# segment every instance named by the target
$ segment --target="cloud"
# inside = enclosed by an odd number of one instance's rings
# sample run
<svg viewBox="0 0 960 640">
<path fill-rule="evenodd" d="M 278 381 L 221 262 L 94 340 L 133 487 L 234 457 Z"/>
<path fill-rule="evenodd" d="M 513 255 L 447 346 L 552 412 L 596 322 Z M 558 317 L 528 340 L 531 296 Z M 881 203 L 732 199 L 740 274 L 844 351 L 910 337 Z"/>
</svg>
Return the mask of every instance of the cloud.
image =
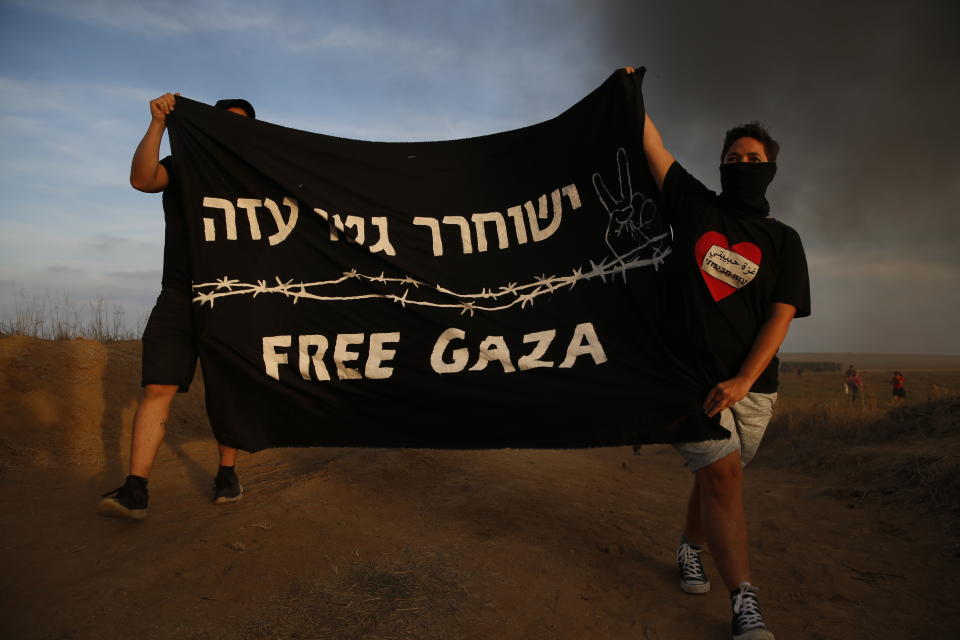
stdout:
<svg viewBox="0 0 960 640">
<path fill-rule="evenodd" d="M 960 298 L 952 294 L 960 284 L 960 269 L 957 265 L 918 254 L 894 254 L 881 248 L 867 247 L 843 251 L 819 250 L 808 253 L 812 294 L 812 317 L 793 322 L 784 351 L 936 353 L 960 353 L 960 335 L 952 327 L 960 311 Z"/>
<path fill-rule="evenodd" d="M 185 36 L 206 32 L 215 32 L 256 37 L 258 41 L 267 41 L 288 51 L 300 53 L 321 50 L 336 50 L 405 57 L 427 66 L 451 55 L 450 50 L 434 41 L 400 34 L 392 30 L 364 25 L 354 26 L 339 23 L 366 20 L 365 12 L 376 12 L 376 7 L 351 6 L 350 2 L 338 7 L 325 6 L 321 14 L 289 2 L 267 7 L 260 3 L 220 0 L 207 0 L 201 3 L 188 0 L 172 0 L 162 3 L 143 0 L 88 0 L 80 3 L 69 0 L 47 0 L 42 2 L 16 0 L 15 4 L 28 11 L 37 11 L 87 25 L 160 38 L 168 36 Z"/>
<path fill-rule="evenodd" d="M 925 259 L 922 248 L 918 247 L 918 256 L 904 252 L 898 255 L 892 255 L 889 251 L 873 248 L 862 251 L 836 252 L 819 251 L 808 255 L 808 265 L 811 271 L 821 275 L 824 280 L 835 280 L 852 281 L 861 280 L 885 282 L 892 288 L 920 283 L 924 285 L 939 286 L 952 283 L 960 286 L 960 265 L 952 264 L 939 260 Z"/>
<path fill-rule="evenodd" d="M 185 34 L 200 30 L 214 30 L 232 32 L 245 32 L 258 29 L 275 27 L 282 23 L 275 13 L 265 11 L 257 5 L 234 2 L 209 0 L 201 3 L 185 0 L 171 0 L 161 3 L 144 0 L 86 0 L 82 2 L 67 0 L 13 0 L 15 4 L 26 10 L 41 12 L 82 23 L 155 36 L 174 34 Z"/>
<path fill-rule="evenodd" d="M 48 217 L 35 222 L 3 221 L 3 231 L 0 235 L 0 277 L 28 283 L 32 286 L 43 280 L 53 287 L 71 287 L 81 281 L 89 283 L 105 277 L 120 266 L 127 271 L 158 271 L 162 260 L 162 224 L 153 233 L 141 232 L 136 224 L 119 224 L 114 230 L 100 223 L 111 232 L 93 235 L 80 218 L 74 226 L 56 224 Z M 72 276 L 78 276 L 76 283 Z"/>
<path fill-rule="evenodd" d="M 124 280 L 147 281 L 154 283 L 160 282 L 162 275 L 161 270 L 136 270 L 132 271 L 117 271 L 107 272 L 106 275 L 111 278 L 116 278 Z"/>
<path fill-rule="evenodd" d="M 121 236 L 105 235 L 100 235 L 93 238 L 88 241 L 88 246 L 97 251 L 106 253 L 116 251 L 118 247 L 126 246 L 130 244 L 130 240 Z"/>
<path fill-rule="evenodd" d="M 57 275 L 83 275 L 85 270 L 69 266 L 56 264 L 58 265 L 51 265 L 46 268 L 47 272 Z"/>
<path fill-rule="evenodd" d="M 9 179 L 15 176 L 21 186 L 33 186 L 46 194 L 78 184 L 115 188 L 126 188 L 132 142 L 137 140 L 145 127 L 145 106 L 153 92 L 134 87 L 104 85 L 99 83 L 51 82 L 31 82 L 8 77 L 0 77 L 0 147 L 4 148 L 0 160 L 1 173 Z M 134 118 L 134 109 L 143 114 L 138 120 Z M 119 114 L 131 114 L 126 118 Z"/>
<path fill-rule="evenodd" d="M 55 114 L 73 119 L 85 120 L 102 113 L 102 103 L 119 101 L 134 103 L 141 105 L 154 98 L 153 91 L 142 88 L 93 82 L 49 82 L 29 81 L 3 75 L 0 79 L 0 108 L 5 112 L 28 114 L 44 113 Z"/>
<path fill-rule="evenodd" d="M 335 49 L 366 53 L 372 55 L 385 55 L 417 60 L 422 67 L 432 67 L 456 54 L 451 48 L 434 40 L 413 37 L 382 29 L 343 26 L 334 28 L 321 36 L 302 39 L 298 38 L 285 39 L 280 43 L 289 50 L 296 52 L 313 51 L 321 49 Z"/>
</svg>

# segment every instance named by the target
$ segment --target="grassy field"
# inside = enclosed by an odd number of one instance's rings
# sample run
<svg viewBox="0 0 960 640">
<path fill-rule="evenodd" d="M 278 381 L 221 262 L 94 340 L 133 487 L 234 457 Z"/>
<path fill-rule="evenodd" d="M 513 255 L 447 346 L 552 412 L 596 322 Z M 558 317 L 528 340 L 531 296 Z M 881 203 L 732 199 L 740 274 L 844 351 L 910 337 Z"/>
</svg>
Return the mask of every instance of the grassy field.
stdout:
<svg viewBox="0 0 960 640">
<path fill-rule="evenodd" d="M 781 362 L 788 363 L 811 363 L 834 362 L 844 369 L 852 362 L 859 369 L 901 369 L 912 369 L 916 370 L 929 369 L 955 369 L 960 370 L 960 355 L 924 354 L 844 353 L 779 353 Z"/>
<path fill-rule="evenodd" d="M 906 379 L 907 399 L 899 405 L 893 405 L 889 381 L 893 370 L 860 370 L 864 383 L 864 391 L 856 404 L 843 391 L 843 371 L 782 374 L 778 404 L 756 463 L 763 467 L 789 469 L 807 472 L 825 487 L 824 491 L 848 500 L 853 509 L 867 499 L 891 503 L 921 505 L 922 509 L 947 520 L 947 529 L 960 536 L 960 369 L 905 369 L 900 369 Z"/>
<path fill-rule="evenodd" d="M 827 407 L 844 413 L 869 412 L 890 407 L 892 396 L 889 382 L 895 369 L 859 369 L 864 382 L 861 397 L 855 406 L 849 396 L 844 394 L 843 371 L 826 372 L 782 373 L 778 407 L 778 412 L 808 409 L 812 407 Z M 905 404 L 923 403 L 949 396 L 960 396 L 960 367 L 953 369 L 912 369 L 898 368 L 906 378 L 907 398 Z"/>
</svg>

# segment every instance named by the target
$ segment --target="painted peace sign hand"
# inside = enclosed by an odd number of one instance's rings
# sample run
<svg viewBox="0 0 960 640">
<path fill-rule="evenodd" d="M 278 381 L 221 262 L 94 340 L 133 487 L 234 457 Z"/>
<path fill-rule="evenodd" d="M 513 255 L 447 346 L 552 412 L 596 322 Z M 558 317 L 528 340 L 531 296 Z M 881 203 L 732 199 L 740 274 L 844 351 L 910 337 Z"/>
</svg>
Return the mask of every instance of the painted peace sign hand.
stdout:
<svg viewBox="0 0 960 640">
<path fill-rule="evenodd" d="M 633 191 L 626 149 L 618 148 L 617 156 L 619 192 L 616 196 L 612 194 L 599 173 L 593 173 L 593 182 L 597 195 L 610 217 L 604 240 L 613 254 L 622 262 L 650 242 L 649 237 L 641 230 L 652 221 L 656 208 L 655 202 L 641 193 Z"/>
</svg>

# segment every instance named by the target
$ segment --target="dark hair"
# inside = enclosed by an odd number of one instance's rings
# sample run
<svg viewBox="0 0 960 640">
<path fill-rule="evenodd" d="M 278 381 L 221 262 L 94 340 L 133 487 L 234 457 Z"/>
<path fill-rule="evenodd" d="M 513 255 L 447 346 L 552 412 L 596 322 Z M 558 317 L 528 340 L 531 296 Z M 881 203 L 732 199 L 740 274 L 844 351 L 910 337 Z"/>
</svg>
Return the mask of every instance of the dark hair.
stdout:
<svg viewBox="0 0 960 640">
<path fill-rule="evenodd" d="M 775 162 L 779 152 L 779 143 L 774 140 L 763 125 L 758 121 L 751 121 L 751 122 L 741 125 L 735 127 L 726 132 L 721 155 L 721 162 L 723 161 L 728 150 L 735 141 L 741 138 L 748 137 L 756 139 L 763 144 L 768 161 Z"/>
<path fill-rule="evenodd" d="M 256 119 L 255 111 L 252 105 L 246 99 L 222 99 L 217 101 L 214 106 L 221 109 L 227 110 L 231 108 L 239 108 L 245 111 L 250 118 Z"/>
</svg>

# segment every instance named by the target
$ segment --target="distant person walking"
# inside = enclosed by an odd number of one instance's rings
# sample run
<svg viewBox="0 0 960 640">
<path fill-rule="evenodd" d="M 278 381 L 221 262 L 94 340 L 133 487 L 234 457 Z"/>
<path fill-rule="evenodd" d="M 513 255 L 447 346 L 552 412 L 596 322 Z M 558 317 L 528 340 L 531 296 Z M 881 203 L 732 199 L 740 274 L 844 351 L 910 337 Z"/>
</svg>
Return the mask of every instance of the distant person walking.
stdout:
<svg viewBox="0 0 960 640">
<path fill-rule="evenodd" d="M 845 378 L 846 392 L 850 395 L 852 404 L 856 404 L 859 398 L 862 385 L 862 379 L 852 364 L 851 364 L 845 372 Z"/>
<path fill-rule="evenodd" d="M 893 404 L 899 404 L 906 398 L 905 379 L 901 372 L 895 371 L 890 382 L 892 388 Z"/>
</svg>

